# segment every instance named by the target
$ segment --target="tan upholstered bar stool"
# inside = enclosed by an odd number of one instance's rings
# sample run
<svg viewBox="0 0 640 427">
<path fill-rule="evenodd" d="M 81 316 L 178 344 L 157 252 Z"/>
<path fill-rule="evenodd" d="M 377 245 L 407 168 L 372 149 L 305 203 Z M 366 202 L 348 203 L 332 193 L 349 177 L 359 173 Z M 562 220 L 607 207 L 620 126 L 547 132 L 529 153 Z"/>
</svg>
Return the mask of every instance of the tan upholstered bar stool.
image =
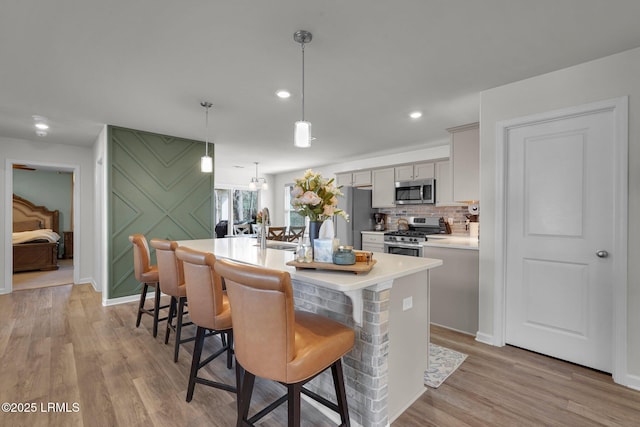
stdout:
<svg viewBox="0 0 640 427">
<path fill-rule="evenodd" d="M 167 319 L 167 317 L 159 318 L 160 310 L 169 307 L 168 305 L 161 306 L 160 303 L 161 294 L 157 266 L 150 265 L 150 253 L 148 244 L 144 235 L 140 234 L 134 234 L 129 236 L 129 241 L 133 244 L 134 272 L 135 277 L 143 286 L 141 294 L 136 323 L 136 328 L 140 325 L 142 314 L 147 314 L 153 316 L 153 336 L 157 337 L 158 323 Z M 147 292 L 149 287 L 153 287 L 155 291 L 154 307 L 151 309 L 144 308 Z"/>
<path fill-rule="evenodd" d="M 187 295 L 182 261 L 177 259 L 175 252 L 178 246 L 178 242 L 158 239 L 152 239 L 149 244 L 156 250 L 157 267 L 159 275 L 159 280 L 163 293 L 171 296 L 171 300 L 168 317 L 165 335 L 165 344 L 168 343 L 171 329 L 175 332 L 174 356 L 174 362 L 177 362 L 179 353 L 179 346 L 184 343 L 192 341 L 196 338 L 193 337 L 182 339 L 182 327 L 193 324 L 190 322 L 184 322 L 184 317 L 187 313 L 184 308 L 187 303 Z M 175 326 L 173 323 L 174 316 L 176 319 Z"/>
<path fill-rule="evenodd" d="M 243 377 L 238 386 L 238 415 L 237 426 L 250 426 L 279 405 L 288 400 L 288 425 L 298 427 L 300 423 L 300 396 L 301 392 L 337 412 L 341 418 L 341 426 L 350 426 L 342 368 L 341 359 L 354 345 L 354 331 L 338 322 L 316 314 L 294 310 L 293 293 L 289 273 L 241 264 L 221 259 L 216 264 L 216 272 L 222 276 L 227 289 L 233 316 L 237 378 Z M 289 393 L 248 419 L 248 415 L 253 387 L 256 375 L 285 384 Z M 330 367 L 332 372 L 337 400 L 337 405 L 304 388 L 304 384 Z"/>
<path fill-rule="evenodd" d="M 214 269 L 216 259 L 213 254 L 193 250 L 189 248 L 177 247 L 176 252 L 177 259 L 183 262 L 185 282 L 189 304 L 189 311 L 192 322 L 197 325 L 197 329 L 188 386 L 186 401 L 191 402 L 196 382 L 202 384 L 236 393 L 236 387 L 204 378 L 198 376 L 198 371 L 207 364 L 223 353 L 227 352 L 227 368 L 231 369 L 233 353 L 233 338 L 231 316 L 231 312 L 227 295 L 223 292 L 221 279 Z M 223 347 L 201 362 L 202 351 L 207 330 L 211 330 L 215 334 L 221 334 Z"/>
</svg>

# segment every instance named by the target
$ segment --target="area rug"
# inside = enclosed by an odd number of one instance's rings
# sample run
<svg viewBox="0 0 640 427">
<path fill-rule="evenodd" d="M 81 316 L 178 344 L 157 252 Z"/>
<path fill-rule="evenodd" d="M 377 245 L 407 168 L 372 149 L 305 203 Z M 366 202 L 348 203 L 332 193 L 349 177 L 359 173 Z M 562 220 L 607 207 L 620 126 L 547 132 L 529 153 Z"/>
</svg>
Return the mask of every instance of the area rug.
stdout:
<svg viewBox="0 0 640 427">
<path fill-rule="evenodd" d="M 438 345 L 431 343 L 429 345 L 429 368 L 424 375 L 424 384 L 433 388 L 438 388 L 463 362 L 467 357 L 467 355 Z"/>
</svg>

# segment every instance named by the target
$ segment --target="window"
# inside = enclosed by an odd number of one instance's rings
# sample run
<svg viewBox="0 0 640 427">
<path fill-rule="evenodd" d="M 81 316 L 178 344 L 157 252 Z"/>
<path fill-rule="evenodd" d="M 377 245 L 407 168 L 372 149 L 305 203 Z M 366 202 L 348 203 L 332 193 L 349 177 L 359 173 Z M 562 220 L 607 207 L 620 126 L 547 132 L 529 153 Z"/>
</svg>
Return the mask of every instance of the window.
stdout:
<svg viewBox="0 0 640 427">
<path fill-rule="evenodd" d="M 296 209 L 291 206 L 291 198 L 290 194 L 295 184 L 286 184 L 284 187 L 284 202 L 285 224 L 287 226 L 305 226 L 305 217 L 298 214 Z"/>
<path fill-rule="evenodd" d="M 215 220 L 216 224 L 215 228 L 216 236 L 221 237 L 234 234 L 233 225 L 255 223 L 257 212 L 258 192 L 231 188 L 226 189 L 220 188 L 214 189 L 215 201 Z"/>
</svg>

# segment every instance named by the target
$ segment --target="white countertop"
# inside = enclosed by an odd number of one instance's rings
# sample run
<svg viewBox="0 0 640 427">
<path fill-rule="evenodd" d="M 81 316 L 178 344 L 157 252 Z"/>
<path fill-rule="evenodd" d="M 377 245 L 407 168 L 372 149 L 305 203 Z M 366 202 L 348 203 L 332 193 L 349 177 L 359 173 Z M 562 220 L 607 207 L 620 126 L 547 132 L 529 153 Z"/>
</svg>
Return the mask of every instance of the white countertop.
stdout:
<svg viewBox="0 0 640 427">
<path fill-rule="evenodd" d="M 377 262 L 370 272 L 358 274 L 348 272 L 317 270 L 298 270 L 294 267 L 289 266 L 285 263 L 294 259 L 294 252 L 276 249 L 261 250 L 257 245 L 257 239 L 246 237 L 209 239 L 178 241 L 179 245 L 206 252 L 210 252 L 218 257 L 234 260 L 240 262 L 289 272 L 292 279 L 325 287 L 339 291 L 348 292 L 365 288 L 442 265 L 442 260 L 380 253 L 375 253 L 374 258 Z M 270 244 L 283 244 L 283 242 L 269 241 Z"/>
<path fill-rule="evenodd" d="M 361 234 L 368 234 L 383 235 L 387 231 L 361 231 Z"/>
<path fill-rule="evenodd" d="M 426 242 L 421 244 L 425 247 L 435 247 L 455 249 L 461 249 L 478 250 L 479 246 L 479 240 L 476 238 L 472 238 L 466 235 L 429 235 Z"/>
</svg>

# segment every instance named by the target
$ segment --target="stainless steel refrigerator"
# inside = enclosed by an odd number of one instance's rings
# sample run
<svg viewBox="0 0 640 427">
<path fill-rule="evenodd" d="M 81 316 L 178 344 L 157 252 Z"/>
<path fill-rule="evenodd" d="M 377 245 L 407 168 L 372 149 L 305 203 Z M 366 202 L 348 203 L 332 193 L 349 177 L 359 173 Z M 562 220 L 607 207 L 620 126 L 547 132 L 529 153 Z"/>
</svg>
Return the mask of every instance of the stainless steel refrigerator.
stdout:
<svg viewBox="0 0 640 427">
<path fill-rule="evenodd" d="M 339 197 L 339 201 L 338 206 L 349 214 L 349 223 L 340 217 L 335 217 L 336 227 L 336 236 L 340 241 L 340 245 L 349 245 L 358 250 L 362 249 L 362 240 L 361 231 L 370 231 L 374 229 L 372 202 L 372 191 L 368 190 L 351 187 L 343 187 L 342 190 L 344 197 Z"/>
</svg>

